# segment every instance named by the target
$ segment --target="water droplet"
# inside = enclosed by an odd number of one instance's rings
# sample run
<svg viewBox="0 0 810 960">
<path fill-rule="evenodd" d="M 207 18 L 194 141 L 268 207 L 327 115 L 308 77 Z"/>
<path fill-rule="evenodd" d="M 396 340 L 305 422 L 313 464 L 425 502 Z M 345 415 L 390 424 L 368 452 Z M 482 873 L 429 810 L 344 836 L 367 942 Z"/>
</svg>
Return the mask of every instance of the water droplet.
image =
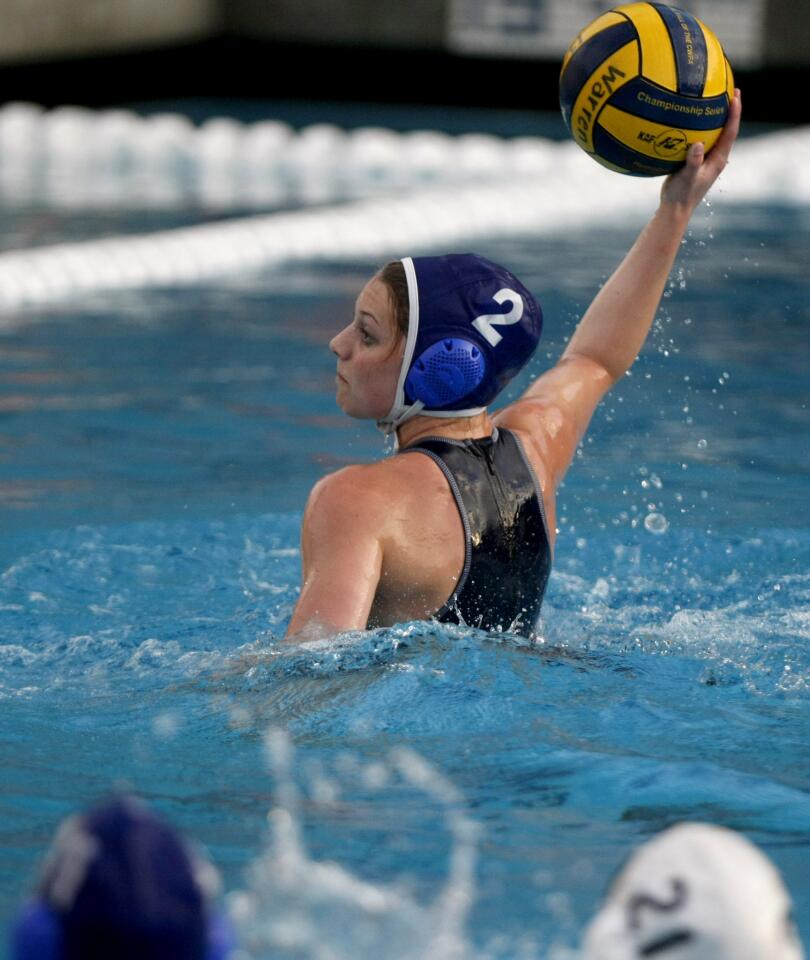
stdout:
<svg viewBox="0 0 810 960">
<path fill-rule="evenodd" d="M 153 718 L 152 725 L 153 734 L 158 738 L 166 740 L 173 738 L 176 734 L 180 726 L 180 721 L 177 714 L 170 712 L 164 712 Z"/>
<path fill-rule="evenodd" d="M 669 522 L 662 514 L 653 512 L 647 515 L 644 520 L 644 525 L 646 530 L 654 534 L 659 535 L 666 533 L 669 527 Z"/>
<path fill-rule="evenodd" d="M 697 443 L 697 447 L 700 449 L 706 449 L 707 445 L 707 441 L 705 439 L 701 438 L 702 439 L 699 439 Z"/>
</svg>

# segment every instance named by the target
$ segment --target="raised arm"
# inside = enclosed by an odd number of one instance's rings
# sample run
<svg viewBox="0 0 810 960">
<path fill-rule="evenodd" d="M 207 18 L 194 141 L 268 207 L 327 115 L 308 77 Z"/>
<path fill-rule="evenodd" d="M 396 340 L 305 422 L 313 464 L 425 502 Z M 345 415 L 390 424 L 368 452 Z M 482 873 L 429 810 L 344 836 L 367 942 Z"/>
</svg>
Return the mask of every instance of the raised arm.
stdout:
<svg viewBox="0 0 810 960">
<path fill-rule="evenodd" d="M 705 157 L 702 143 L 693 144 L 689 151 L 685 167 L 664 181 L 658 209 L 618 268 L 600 291 L 583 317 L 564 353 L 563 358 L 584 357 L 603 367 L 614 384 L 628 370 L 647 336 L 691 215 L 726 165 L 739 128 L 741 106 L 739 91 L 735 91 L 727 123 L 713 150 Z"/>
<path fill-rule="evenodd" d="M 663 182 L 659 207 L 615 271 L 596 296 L 577 327 L 559 362 L 530 386 L 519 400 L 500 414 L 497 421 L 530 432 L 542 448 L 555 489 L 562 478 L 601 398 L 629 369 L 646 338 L 692 213 L 725 167 L 740 125 L 741 103 L 738 89 L 730 106 L 728 121 L 710 154 L 704 155 L 703 143 L 694 144 L 689 150 L 685 166 Z"/>
</svg>

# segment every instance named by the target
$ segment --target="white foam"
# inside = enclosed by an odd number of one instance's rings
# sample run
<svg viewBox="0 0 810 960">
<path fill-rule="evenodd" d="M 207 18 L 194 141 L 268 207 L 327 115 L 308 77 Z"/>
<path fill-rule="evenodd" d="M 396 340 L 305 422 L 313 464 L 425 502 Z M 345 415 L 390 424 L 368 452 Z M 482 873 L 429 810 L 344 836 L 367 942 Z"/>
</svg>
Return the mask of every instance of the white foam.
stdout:
<svg viewBox="0 0 810 960">
<path fill-rule="evenodd" d="M 357 876 L 341 864 L 312 858 L 308 853 L 301 822 L 302 797 L 293 775 L 293 748 L 287 735 L 279 729 L 269 730 L 265 742 L 276 786 L 276 805 L 267 815 L 271 835 L 266 849 L 250 867 L 248 888 L 231 894 L 228 905 L 240 932 L 240 941 L 248 956 L 306 956 L 345 960 L 360 956 L 383 956 L 396 960 L 458 960 L 475 955 L 464 928 L 474 899 L 477 826 L 465 813 L 463 801 L 455 786 L 413 750 L 401 748 L 368 766 L 347 753 L 342 756 L 343 776 L 383 790 L 396 781 L 417 792 L 424 801 L 435 803 L 441 811 L 452 847 L 445 881 L 432 902 L 419 902 L 406 883 L 375 883 Z M 311 782 L 305 807 L 311 812 L 318 793 L 327 806 L 339 796 L 335 781 L 325 791 L 319 774 L 317 790 Z"/>
</svg>

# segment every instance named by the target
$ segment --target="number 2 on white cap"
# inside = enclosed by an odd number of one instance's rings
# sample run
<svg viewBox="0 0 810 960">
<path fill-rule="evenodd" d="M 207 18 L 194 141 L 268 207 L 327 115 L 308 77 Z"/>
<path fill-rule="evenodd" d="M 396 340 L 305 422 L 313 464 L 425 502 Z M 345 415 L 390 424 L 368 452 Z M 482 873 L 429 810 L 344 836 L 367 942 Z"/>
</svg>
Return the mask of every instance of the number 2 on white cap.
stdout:
<svg viewBox="0 0 810 960">
<path fill-rule="evenodd" d="M 495 294 L 493 298 L 497 303 L 502 304 L 507 301 L 512 301 L 512 307 L 509 313 L 478 316 L 473 322 L 473 326 L 478 330 L 491 346 L 495 347 L 503 338 L 501 333 L 495 329 L 495 326 L 503 326 L 515 324 L 521 319 L 524 309 L 523 299 L 519 294 L 508 288 L 503 288 Z"/>
</svg>

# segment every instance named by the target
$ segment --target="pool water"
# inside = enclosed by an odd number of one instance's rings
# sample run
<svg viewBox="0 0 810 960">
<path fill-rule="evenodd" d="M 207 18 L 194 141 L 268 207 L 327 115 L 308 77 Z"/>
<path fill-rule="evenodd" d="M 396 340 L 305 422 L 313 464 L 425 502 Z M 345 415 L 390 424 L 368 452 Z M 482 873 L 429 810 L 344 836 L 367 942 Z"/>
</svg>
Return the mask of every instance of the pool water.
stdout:
<svg viewBox="0 0 810 960">
<path fill-rule="evenodd" d="M 805 943 L 810 935 L 810 564 L 807 253 L 810 243 L 808 206 L 754 202 L 712 204 L 697 215 L 646 348 L 632 371 L 600 408 L 560 495 L 556 560 L 536 645 L 511 636 L 419 623 L 338 638 L 295 651 L 278 645 L 298 593 L 300 515 L 310 487 L 324 472 L 383 454 L 382 439 L 372 426 L 345 419 L 334 405 L 330 340 L 377 261 L 299 263 L 216 284 L 119 292 L 82 306 L 53 306 L 4 317 L 0 338 L 0 732 L 4 765 L 0 913 L 10 916 L 60 818 L 114 787 L 132 787 L 208 848 L 221 871 L 250 956 L 531 958 L 568 955 L 617 865 L 635 845 L 677 819 L 704 820 L 742 830 L 771 856 L 786 877 Z M 477 252 L 508 264 L 542 299 L 546 320 L 544 343 L 510 398 L 560 353 L 576 321 L 638 228 L 628 222 L 547 235 L 475 240 Z M 43 211 L 19 210 L 14 229 L 29 237 Z M 48 238 L 77 239 L 66 219 L 50 224 Z M 187 214 L 162 215 L 161 226 L 190 222 Z"/>
</svg>

